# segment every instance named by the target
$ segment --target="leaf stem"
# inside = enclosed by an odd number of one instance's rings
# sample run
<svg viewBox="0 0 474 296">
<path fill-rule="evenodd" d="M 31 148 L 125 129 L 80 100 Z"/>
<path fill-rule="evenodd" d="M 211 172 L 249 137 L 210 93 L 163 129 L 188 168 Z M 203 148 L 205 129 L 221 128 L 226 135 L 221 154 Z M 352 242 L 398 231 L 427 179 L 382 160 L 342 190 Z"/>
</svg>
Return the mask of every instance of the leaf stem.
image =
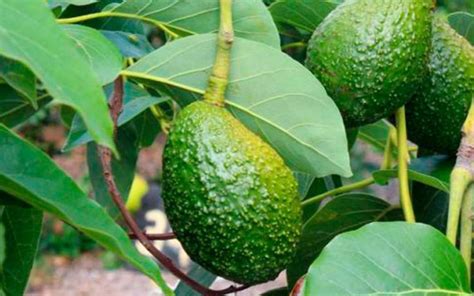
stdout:
<svg viewBox="0 0 474 296">
<path fill-rule="evenodd" d="M 307 47 L 307 43 L 302 41 L 298 41 L 300 42 L 295 42 L 286 44 L 281 47 L 281 50 L 284 51 L 289 49 L 298 48 L 302 48 Z"/>
<path fill-rule="evenodd" d="M 168 134 L 171 127 L 171 124 L 167 116 L 163 110 L 157 105 L 153 105 L 155 106 L 151 106 L 150 109 L 152 113 L 155 118 L 159 123 L 162 131 L 163 133 Z"/>
<path fill-rule="evenodd" d="M 415 217 L 411 199 L 410 196 L 408 176 L 408 171 L 409 155 L 408 148 L 407 131 L 406 124 L 405 107 L 402 107 L 397 110 L 396 115 L 397 128 L 398 160 L 398 173 L 400 193 L 400 200 L 403 211 L 407 222 L 414 223 L 415 221 Z"/>
<path fill-rule="evenodd" d="M 175 87 L 191 92 L 199 94 L 204 94 L 204 90 L 196 88 L 170 80 L 170 79 L 160 77 L 145 73 L 129 71 L 130 70 L 122 70 L 121 72 L 120 70 L 120 75 L 127 77 L 157 82 L 166 84 Z"/>
<path fill-rule="evenodd" d="M 316 196 L 312 197 L 301 202 L 301 206 L 305 207 L 310 205 L 321 201 L 327 197 L 344 193 L 359 189 L 364 188 L 373 184 L 375 181 L 373 177 L 368 177 L 370 178 L 364 179 L 364 180 L 347 185 L 328 191 Z"/>
<path fill-rule="evenodd" d="M 234 37 L 232 18 L 232 0 L 220 0 L 220 24 L 219 33 L 217 39 L 217 49 L 215 61 L 209 80 L 208 85 L 203 97 L 205 101 L 220 106 L 224 106 L 224 97 L 227 87 L 230 68 L 230 64 L 231 50 Z"/>
<path fill-rule="evenodd" d="M 72 24 L 76 23 L 94 19 L 110 17 L 116 17 L 133 19 L 142 21 L 154 25 L 174 38 L 180 37 L 178 34 L 169 29 L 168 25 L 156 20 L 138 15 L 120 12 L 108 11 L 103 11 L 101 12 L 93 13 L 79 16 L 75 17 L 67 18 L 57 19 L 57 22 L 61 24 Z"/>
<path fill-rule="evenodd" d="M 466 192 L 465 192 L 462 206 L 461 221 L 460 251 L 465 261 L 467 267 L 468 273 L 468 278 L 470 278 L 471 270 L 472 243 L 472 238 L 471 236 L 473 223 L 472 218 L 472 209 L 474 198 L 474 185 L 471 184 Z"/>
</svg>

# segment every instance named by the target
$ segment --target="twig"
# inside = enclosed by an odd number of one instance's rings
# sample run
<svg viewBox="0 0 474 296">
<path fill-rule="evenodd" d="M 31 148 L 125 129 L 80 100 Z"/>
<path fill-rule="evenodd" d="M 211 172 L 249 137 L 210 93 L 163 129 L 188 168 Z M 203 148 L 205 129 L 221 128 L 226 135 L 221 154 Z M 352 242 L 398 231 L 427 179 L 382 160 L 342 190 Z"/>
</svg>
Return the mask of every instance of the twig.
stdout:
<svg viewBox="0 0 474 296">
<path fill-rule="evenodd" d="M 144 232 L 139 227 L 129 211 L 126 208 L 120 193 L 116 185 L 111 166 L 112 154 L 111 150 L 100 145 L 99 150 L 99 156 L 103 170 L 103 175 L 110 195 L 113 201 L 118 208 L 127 226 L 133 234 L 148 251 L 167 269 L 173 274 L 189 286 L 198 292 L 204 295 L 217 296 L 239 291 L 248 287 L 246 286 L 236 287 L 232 286 L 223 290 L 212 290 L 203 286 L 199 283 L 186 275 L 185 273 L 175 266 L 171 259 L 157 249 Z M 120 75 L 115 81 L 114 86 L 114 91 L 111 99 L 109 103 L 111 115 L 114 123 L 114 134 L 116 134 L 117 124 L 117 120 L 122 108 L 123 102 L 123 79 Z"/>
<path fill-rule="evenodd" d="M 171 232 L 171 233 L 156 234 L 152 234 L 144 233 L 145 236 L 150 240 L 169 240 L 176 239 L 176 235 L 175 234 Z M 137 239 L 137 236 L 133 233 L 129 233 L 129 238 L 132 239 Z"/>
</svg>

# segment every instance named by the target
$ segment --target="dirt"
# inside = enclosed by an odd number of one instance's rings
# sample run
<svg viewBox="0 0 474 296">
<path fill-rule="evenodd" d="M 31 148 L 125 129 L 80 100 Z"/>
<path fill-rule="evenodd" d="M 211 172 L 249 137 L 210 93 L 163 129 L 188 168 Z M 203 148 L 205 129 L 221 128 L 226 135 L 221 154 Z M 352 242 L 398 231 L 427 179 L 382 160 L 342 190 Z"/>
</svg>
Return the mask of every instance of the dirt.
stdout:
<svg viewBox="0 0 474 296">
<path fill-rule="evenodd" d="M 151 295 L 160 295 L 156 287 L 149 279 L 137 272 L 122 268 L 115 270 L 107 270 L 102 267 L 101 260 L 96 256 L 92 254 L 85 254 L 73 261 L 60 257 L 46 257 L 41 267 L 35 268 L 30 281 L 30 286 L 26 295 L 33 296 L 75 296 L 102 295 L 106 296 Z"/>
<path fill-rule="evenodd" d="M 122 268 L 111 270 L 105 270 L 97 253 L 86 253 L 73 261 L 63 257 L 51 256 L 43 257 L 42 262 L 36 265 L 31 277 L 28 292 L 24 295 L 29 296 L 87 296 L 91 295 L 112 296 L 130 296 L 143 295 L 147 296 L 162 295 L 159 288 L 150 280 L 140 273 L 128 268 Z M 284 275 L 283 274 L 275 281 L 253 287 L 247 290 L 233 294 L 239 296 L 248 296 L 259 295 L 268 290 L 285 285 Z M 220 289 L 227 288 L 231 283 L 223 279 L 217 279 L 211 288 Z M 174 288 L 177 284 L 177 279 L 168 273 L 164 272 L 163 275 L 167 283 Z"/>
</svg>

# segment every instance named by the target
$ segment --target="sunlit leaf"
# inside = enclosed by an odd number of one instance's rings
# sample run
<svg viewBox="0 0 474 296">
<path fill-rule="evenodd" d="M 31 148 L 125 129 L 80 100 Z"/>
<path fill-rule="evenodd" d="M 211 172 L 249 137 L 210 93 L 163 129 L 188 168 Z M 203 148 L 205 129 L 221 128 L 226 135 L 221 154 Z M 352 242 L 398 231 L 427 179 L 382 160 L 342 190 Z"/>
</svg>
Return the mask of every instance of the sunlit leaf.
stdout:
<svg viewBox="0 0 474 296">
<path fill-rule="evenodd" d="M 312 33 L 316 28 L 332 10 L 334 10 L 342 0 L 278 0 L 271 5 L 269 9 L 275 22 L 287 24 L 310 33 Z"/>
<path fill-rule="evenodd" d="M 102 85 L 112 82 L 118 75 L 122 67 L 122 57 L 118 49 L 106 38 L 98 31 L 84 26 L 76 25 L 63 25 L 62 28 L 74 42 L 78 51 L 90 65 Z"/>
<path fill-rule="evenodd" d="M 121 4 L 115 7 L 111 10 L 114 12 L 126 13 L 154 21 L 176 33 L 183 36 L 197 34 L 217 32 L 219 25 L 219 0 L 201 0 L 197 1 L 179 0 L 162 0 L 158 1 L 140 0 L 126 0 Z M 236 36 L 264 43 L 273 47 L 279 48 L 280 44 L 278 32 L 270 14 L 264 4 L 259 0 L 233 1 L 232 12 L 233 16 L 234 32 Z M 104 28 L 107 28 L 113 20 L 105 22 Z M 115 31 L 121 27 L 114 27 Z"/>
<path fill-rule="evenodd" d="M 232 63 L 226 103 L 230 111 L 250 129 L 258 134 L 275 148 L 295 171 L 304 172 L 317 177 L 335 174 L 351 176 L 346 136 L 341 116 L 335 104 L 328 96 L 324 88 L 309 71 L 286 55 L 261 43 L 236 38 L 232 51 Z M 206 87 L 211 67 L 214 63 L 215 47 L 215 35 L 208 34 L 188 37 L 170 43 L 140 60 L 123 73 L 171 96 L 181 104 L 185 105 L 201 97 Z"/>
<path fill-rule="evenodd" d="M 385 223 L 373 223 L 357 230 L 339 235 L 329 243 L 310 268 L 303 287 L 303 295 L 471 295 L 466 267 L 460 253 L 447 239 L 442 233 L 427 225 L 402 222 L 387 222 Z"/>
<path fill-rule="evenodd" d="M 72 41 L 57 23 L 53 15 L 43 0 L 29 0 L 27 5 L 23 1 L 13 0 L 0 0 L 0 10 L 2 14 L 0 18 L 0 54 L 23 63 L 41 80 L 44 86 L 56 101 L 74 108 L 84 120 L 93 138 L 99 143 L 114 149 L 112 134 L 112 124 L 104 95 L 99 82 L 85 59 L 79 54 Z"/>
<path fill-rule="evenodd" d="M 351 194 L 341 195 L 328 203 L 308 220 L 304 225 L 301 241 L 297 249 L 295 258 L 288 268 L 287 275 L 289 286 L 292 287 L 300 277 L 306 273 L 311 263 L 315 260 L 326 245 L 337 235 L 344 232 L 356 229 L 366 224 L 376 221 L 386 221 L 403 219 L 403 216 L 399 210 L 385 201 L 370 195 L 355 193 Z"/>
</svg>

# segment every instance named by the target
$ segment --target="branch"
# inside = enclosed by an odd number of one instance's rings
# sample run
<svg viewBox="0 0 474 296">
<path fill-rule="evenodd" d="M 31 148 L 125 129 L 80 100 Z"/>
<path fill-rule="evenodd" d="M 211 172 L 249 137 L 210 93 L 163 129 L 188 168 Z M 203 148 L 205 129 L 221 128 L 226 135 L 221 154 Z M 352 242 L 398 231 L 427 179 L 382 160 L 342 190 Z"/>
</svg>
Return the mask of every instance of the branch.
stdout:
<svg viewBox="0 0 474 296">
<path fill-rule="evenodd" d="M 455 245 L 456 241 L 461 210 L 468 187 L 473 183 L 474 179 L 474 105 L 472 102 L 468 115 L 462 127 L 462 138 L 457 155 L 456 164 L 451 174 L 450 183 L 450 197 L 447 230 L 446 234 L 449 240 Z"/>
<path fill-rule="evenodd" d="M 100 146 L 98 150 L 99 156 L 103 170 L 103 175 L 110 195 L 113 201 L 118 208 L 127 226 L 136 238 L 162 265 L 178 278 L 196 291 L 204 295 L 217 296 L 239 291 L 248 287 L 246 286 L 236 287 L 232 286 L 223 290 L 212 290 L 202 285 L 188 276 L 175 265 L 170 258 L 157 249 L 145 233 L 141 230 L 129 211 L 126 208 L 120 193 L 116 185 L 112 172 L 111 162 L 112 160 L 112 153 L 110 149 Z M 114 91 L 111 99 L 109 103 L 111 115 L 114 123 L 114 134 L 116 134 L 118 117 L 122 109 L 123 103 L 123 79 L 120 75 L 114 82 Z"/>
<path fill-rule="evenodd" d="M 145 236 L 150 240 L 169 240 L 176 239 L 176 235 L 175 234 L 171 232 L 172 233 L 154 234 L 150 234 L 144 233 Z M 137 238 L 137 236 L 133 233 L 129 233 L 129 238 L 132 239 L 136 240 Z"/>
</svg>

